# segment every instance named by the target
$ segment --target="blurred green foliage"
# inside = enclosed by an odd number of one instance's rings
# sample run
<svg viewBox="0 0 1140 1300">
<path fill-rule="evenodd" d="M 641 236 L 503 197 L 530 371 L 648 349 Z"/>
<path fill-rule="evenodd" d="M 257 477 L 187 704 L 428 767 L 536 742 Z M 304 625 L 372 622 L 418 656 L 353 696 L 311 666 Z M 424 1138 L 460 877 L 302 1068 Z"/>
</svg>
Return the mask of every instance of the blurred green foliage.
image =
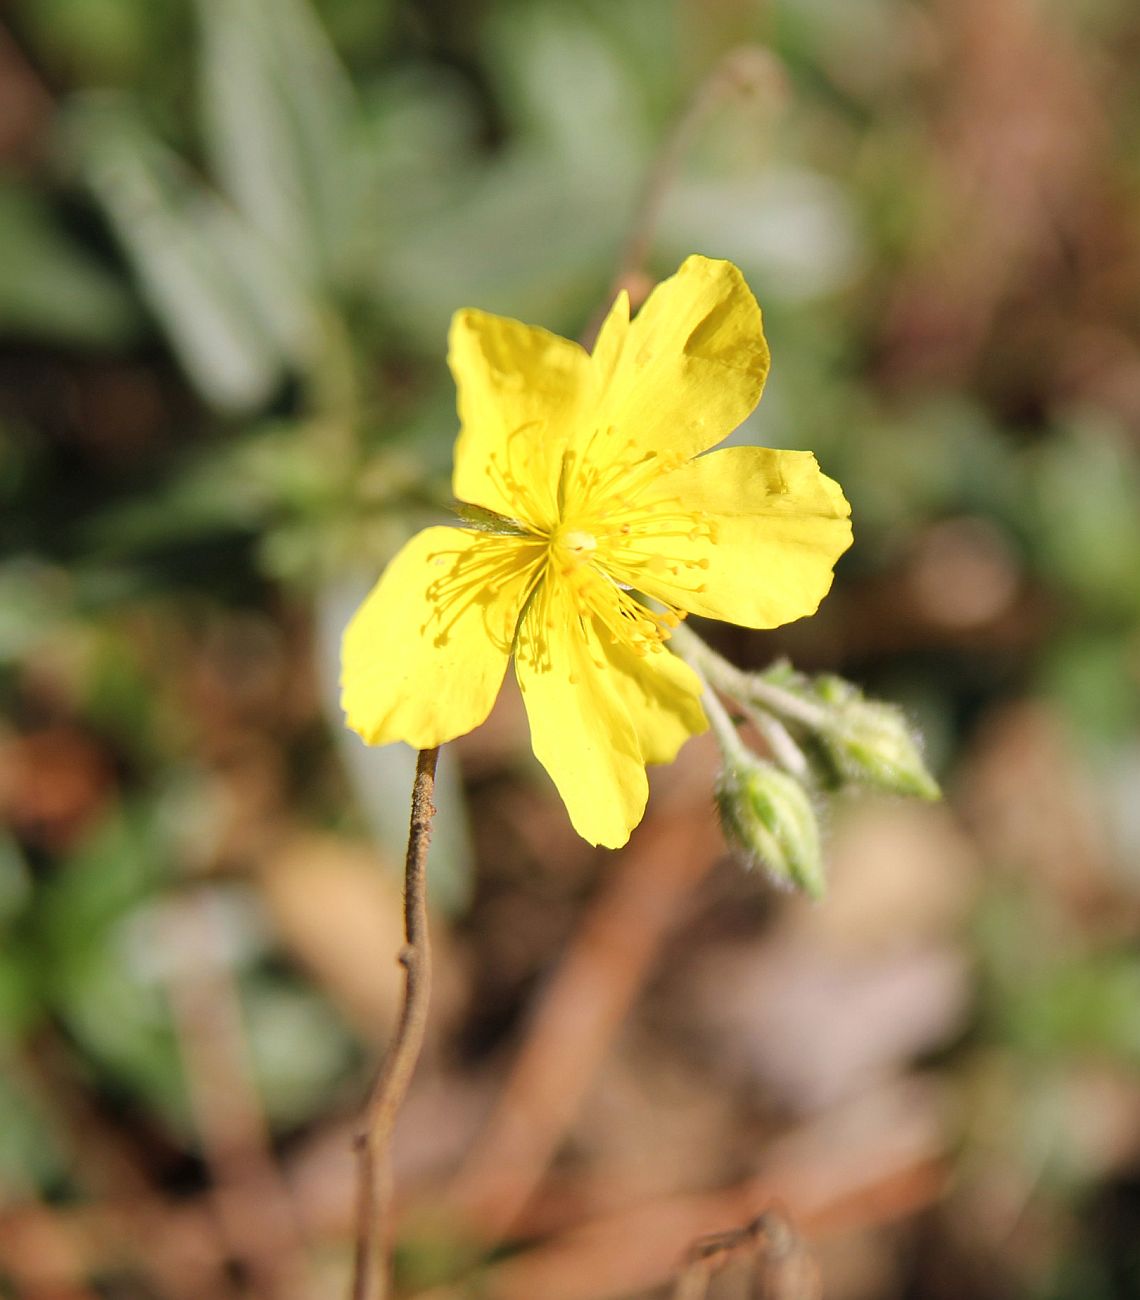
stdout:
<svg viewBox="0 0 1140 1300">
<path fill-rule="evenodd" d="M 250 736 L 282 749 L 288 816 L 376 835 L 395 857 L 402 847 L 407 755 L 338 751 L 334 640 L 347 611 L 402 539 L 446 505 L 454 402 L 442 355 L 450 312 L 474 304 L 577 335 L 604 293 L 648 168 L 670 124 L 715 62 L 740 41 L 766 42 L 788 71 L 784 96 L 760 88 L 723 102 L 699 124 L 666 194 L 651 263 L 665 273 L 691 250 L 738 260 L 763 304 L 775 362 L 766 398 L 739 438 L 814 450 L 853 502 L 857 540 L 815 631 L 743 644 L 757 659 L 785 649 L 908 704 L 949 787 L 990 711 L 1026 696 L 1054 709 L 1089 780 L 1119 912 L 1135 908 L 1140 835 L 1125 782 L 1140 764 L 1140 453 L 1136 433 L 1140 104 L 1130 63 L 1140 28 L 1127 0 L 1039 6 L 1031 33 L 1065 72 L 1049 79 L 998 49 L 1005 100 L 970 62 L 968 21 L 900 0 L 782 4 L 488 0 L 478 5 L 321 0 L 12 0 L 5 19 L 30 69 L 39 124 L 0 161 L 0 334 L 5 342 L 0 437 L 0 740 L 15 771 L 26 738 L 63 731 L 68 763 L 92 766 L 63 830 L 12 780 L 0 844 L 0 1051 L 14 1067 L 0 1089 L 0 1184 L 52 1196 L 76 1191 L 64 1138 L 35 1068 L 43 1040 L 65 1044 L 89 1087 L 190 1142 L 185 1085 L 155 936 L 195 891 L 224 917 L 261 1098 L 279 1132 L 311 1124 L 357 1066 L 361 1048 L 322 994 L 272 948 L 255 890 L 219 849 L 225 820 L 206 792 L 227 754 L 194 690 L 196 654 L 230 617 L 251 610 L 277 630 L 266 656 L 311 655 L 323 708 L 290 716 L 291 683 L 268 704 L 224 698 Z M 976 1073 L 995 1087 L 1010 1160 L 1032 1173 L 1047 1147 L 1048 1195 L 1078 1208 L 1093 1193 L 1060 1148 L 1054 1091 L 1073 1062 L 1090 1058 L 1140 1070 L 1140 973 L 1133 930 L 1058 902 L 1026 863 L 993 858 L 971 943 L 980 978 L 976 1021 L 946 1069 L 967 1098 Z M 1117 1295 L 1127 1250 L 1077 1233 L 1027 1293 L 1058 1300 Z M 471 852 L 455 788 L 436 844 L 437 898 L 456 915 L 471 897 Z M 1076 147 L 1031 85 L 1095 84 L 1102 97 Z M 1018 154 L 968 170 L 1001 122 L 1017 116 L 1028 137 L 1045 139 L 1034 171 Z M 1027 178 L 987 206 L 985 192 L 1021 166 Z M 1060 175 L 1072 192 L 1037 198 Z"/>
</svg>

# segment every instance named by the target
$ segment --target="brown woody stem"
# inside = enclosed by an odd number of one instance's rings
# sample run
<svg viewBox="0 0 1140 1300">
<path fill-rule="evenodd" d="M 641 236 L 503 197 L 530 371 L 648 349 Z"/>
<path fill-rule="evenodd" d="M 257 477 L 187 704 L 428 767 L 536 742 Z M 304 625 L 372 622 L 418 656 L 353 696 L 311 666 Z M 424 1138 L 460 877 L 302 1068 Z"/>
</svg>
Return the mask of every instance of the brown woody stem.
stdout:
<svg viewBox="0 0 1140 1300">
<path fill-rule="evenodd" d="M 358 1157 L 358 1192 L 351 1300 L 384 1300 L 391 1292 L 390 1256 L 392 1189 L 390 1147 L 395 1121 L 407 1091 L 422 1045 L 427 1020 L 431 982 L 430 948 L 426 909 L 426 860 L 435 810 L 433 799 L 438 748 L 419 752 L 414 784 L 406 860 L 404 909 L 405 943 L 398 957 L 405 973 L 404 998 L 396 1030 L 370 1094 L 356 1142 Z"/>
</svg>

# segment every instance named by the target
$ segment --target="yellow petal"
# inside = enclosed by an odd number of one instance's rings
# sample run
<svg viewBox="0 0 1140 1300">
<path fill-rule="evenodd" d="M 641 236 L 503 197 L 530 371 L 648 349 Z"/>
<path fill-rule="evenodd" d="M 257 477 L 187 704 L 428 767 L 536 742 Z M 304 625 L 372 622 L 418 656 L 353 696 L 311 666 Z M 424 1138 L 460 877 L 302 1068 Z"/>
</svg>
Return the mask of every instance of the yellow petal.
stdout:
<svg viewBox="0 0 1140 1300">
<path fill-rule="evenodd" d="M 644 813 L 648 787 L 638 738 L 620 691 L 620 679 L 606 659 L 593 619 L 578 620 L 569 591 L 553 581 L 544 581 L 522 618 L 514 663 L 529 720 L 534 753 L 554 781 L 577 833 L 591 843 L 616 848 L 624 844 Z"/>
<path fill-rule="evenodd" d="M 760 398 L 769 367 L 769 353 L 763 334 L 760 308 L 738 269 L 729 262 L 690 256 L 675 275 L 658 285 L 630 324 L 628 297 L 619 294 L 599 334 L 592 360 L 599 405 L 588 425 L 580 430 L 579 439 L 588 439 L 596 429 L 613 429 L 612 446 L 621 448 L 632 442 L 639 451 L 676 452 L 687 458 L 718 443 L 752 412 Z"/>
<path fill-rule="evenodd" d="M 662 648 L 639 655 L 626 646 L 603 637 L 603 649 L 638 739 L 642 758 L 647 763 L 671 763 L 685 740 L 708 729 L 708 723 L 699 701 L 702 685 L 693 670 L 675 655 Z"/>
<path fill-rule="evenodd" d="M 433 747 L 473 729 L 487 717 L 502 681 L 527 588 L 543 552 L 534 542 L 436 526 L 413 537 L 395 557 L 345 630 L 342 647 L 342 703 L 349 725 L 371 745 L 401 740 L 419 749 Z"/>
<path fill-rule="evenodd" d="M 562 452 L 572 428 L 588 378 L 589 357 L 580 346 L 541 329 L 468 308 L 455 314 L 449 336 L 449 363 L 456 383 L 460 430 L 455 452 L 453 490 L 457 498 L 543 530 L 552 526 L 556 519 L 555 498 Z"/>
<path fill-rule="evenodd" d="M 657 552 L 667 563 L 654 565 L 642 586 L 646 593 L 690 612 L 757 628 L 775 627 L 813 613 L 831 586 L 834 563 L 851 543 L 850 508 L 837 484 L 822 474 L 812 453 L 734 446 L 705 455 L 661 478 L 657 490 L 680 503 L 683 512 L 704 513 L 711 528 L 696 529 L 692 536 L 665 534 L 656 542 Z M 656 544 L 650 534 L 644 544 L 649 550 Z"/>
</svg>

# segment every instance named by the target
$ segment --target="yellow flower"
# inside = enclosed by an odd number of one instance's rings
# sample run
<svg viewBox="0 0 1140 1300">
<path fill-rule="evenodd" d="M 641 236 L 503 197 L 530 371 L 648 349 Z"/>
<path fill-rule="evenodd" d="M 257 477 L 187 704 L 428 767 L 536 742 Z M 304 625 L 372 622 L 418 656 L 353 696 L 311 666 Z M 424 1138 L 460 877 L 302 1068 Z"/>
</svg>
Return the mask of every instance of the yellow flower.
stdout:
<svg viewBox="0 0 1140 1300">
<path fill-rule="evenodd" d="M 430 527 L 399 551 L 350 624 L 343 645 L 343 702 L 349 724 L 371 745 L 399 740 L 429 748 L 467 732 L 487 718 L 512 654 L 537 756 L 559 789 L 576 830 L 591 843 L 620 847 L 642 817 L 647 796 L 646 763 L 671 762 L 685 739 L 706 729 L 695 672 L 663 647 L 673 627 L 688 612 L 758 628 L 774 627 L 813 612 L 831 584 L 833 563 L 851 542 L 848 502 L 807 453 L 739 446 L 701 455 L 746 419 L 760 398 L 769 364 L 758 305 L 736 266 L 695 256 L 655 290 L 631 323 L 627 296 L 619 295 L 591 353 L 539 328 L 472 310 L 457 312 L 451 327 L 449 361 L 457 385 L 460 422 L 452 487 L 468 527 Z"/>
</svg>

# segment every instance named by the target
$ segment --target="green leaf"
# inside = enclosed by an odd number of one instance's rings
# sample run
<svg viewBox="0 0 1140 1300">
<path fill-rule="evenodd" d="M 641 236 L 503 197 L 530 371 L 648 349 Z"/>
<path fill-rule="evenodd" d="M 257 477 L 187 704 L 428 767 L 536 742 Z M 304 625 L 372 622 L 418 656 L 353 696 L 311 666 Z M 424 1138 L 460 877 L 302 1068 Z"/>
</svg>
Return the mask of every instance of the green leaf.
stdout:
<svg viewBox="0 0 1140 1300">
<path fill-rule="evenodd" d="M 49 200 L 29 187 L 11 180 L 0 180 L 0 295 L 0 332 L 54 343 L 100 347 L 120 346 L 139 326 L 139 316 L 124 286 L 65 232 Z"/>
<path fill-rule="evenodd" d="M 43 996 L 76 1042 L 104 1069 L 174 1117 L 182 1111 L 181 1070 L 164 990 L 146 971 L 145 938 L 155 927 L 145 923 L 156 901 L 171 854 L 169 839 L 153 807 L 138 805 L 113 814 L 76 850 L 37 897 L 40 979 Z"/>
<path fill-rule="evenodd" d="M 349 171 L 348 136 L 354 108 L 352 89 L 320 25 L 304 0 L 197 0 L 204 40 L 201 58 L 201 111 L 207 148 L 217 180 L 253 228 L 314 280 L 342 240 L 354 186 Z"/>
<path fill-rule="evenodd" d="M 403 256 L 387 259 L 373 280 L 399 322 L 403 336 L 426 348 L 437 347 L 452 312 L 466 303 L 574 332 L 590 317 L 633 208 L 654 134 L 637 67 L 623 61 L 619 47 L 590 17 L 564 5 L 542 3 L 501 13 L 488 26 L 488 64 L 513 129 L 506 147 L 486 162 L 460 170 L 453 200 L 392 230 Z M 399 218 L 398 201 L 386 204 L 390 218 Z"/>
<path fill-rule="evenodd" d="M 60 1149 L 58 1128 L 38 1102 L 34 1088 L 19 1079 L 19 1068 L 16 1063 L 0 1060 L 0 1179 L 10 1202 L 23 1194 L 32 1195 L 50 1181 L 62 1177 L 66 1171 L 66 1162 Z"/>
<path fill-rule="evenodd" d="M 65 620 L 65 606 L 71 594 L 67 577 L 59 570 L 29 558 L 16 557 L 0 565 L 0 665 L 13 663 L 30 652 L 41 642 L 56 634 Z"/>
<path fill-rule="evenodd" d="M 1052 579 L 1104 615 L 1134 617 L 1140 610 L 1140 585 L 1137 581 L 1136 558 L 1140 551 L 1140 471 L 1128 436 L 1106 419 L 1090 412 L 1077 412 L 1070 426 L 1042 445 L 1028 463 L 1037 561 Z"/>
<path fill-rule="evenodd" d="M 147 133 L 118 99 L 92 97 L 72 110 L 68 124 L 70 141 L 87 180 L 106 211 L 140 281 L 141 289 L 166 331 L 188 374 L 207 400 L 224 409 L 245 410 L 264 402 L 281 382 L 287 363 L 304 366 L 316 334 L 313 309 L 294 273 L 270 244 L 190 174 L 178 158 Z"/>
<path fill-rule="evenodd" d="M 615 41 L 585 12 L 562 4 L 537 3 L 500 10 L 489 23 L 489 52 L 507 110 L 531 146 L 556 159 L 562 169 L 581 176 L 601 173 L 619 179 L 633 167 L 635 174 L 650 140 L 648 109 L 637 62 L 624 59 Z"/>
<path fill-rule="evenodd" d="M 242 981 L 243 1018 L 256 1086 L 271 1123 L 284 1127 L 306 1121 L 318 1110 L 355 1063 L 355 1046 L 351 1035 L 320 995 L 294 982 L 254 971 Z"/>
<path fill-rule="evenodd" d="M 151 83 L 157 50 L 167 53 L 179 26 L 180 0 L 18 0 L 10 6 L 13 26 L 32 51 L 35 65 L 50 71 L 52 83 L 118 85 Z M 163 59 L 165 76 L 170 79 L 169 61 Z"/>
<path fill-rule="evenodd" d="M 17 916 L 23 909 L 31 894 L 31 878 L 21 850 L 14 839 L 4 830 L 0 829 L 0 924 L 6 924 Z"/>
</svg>

